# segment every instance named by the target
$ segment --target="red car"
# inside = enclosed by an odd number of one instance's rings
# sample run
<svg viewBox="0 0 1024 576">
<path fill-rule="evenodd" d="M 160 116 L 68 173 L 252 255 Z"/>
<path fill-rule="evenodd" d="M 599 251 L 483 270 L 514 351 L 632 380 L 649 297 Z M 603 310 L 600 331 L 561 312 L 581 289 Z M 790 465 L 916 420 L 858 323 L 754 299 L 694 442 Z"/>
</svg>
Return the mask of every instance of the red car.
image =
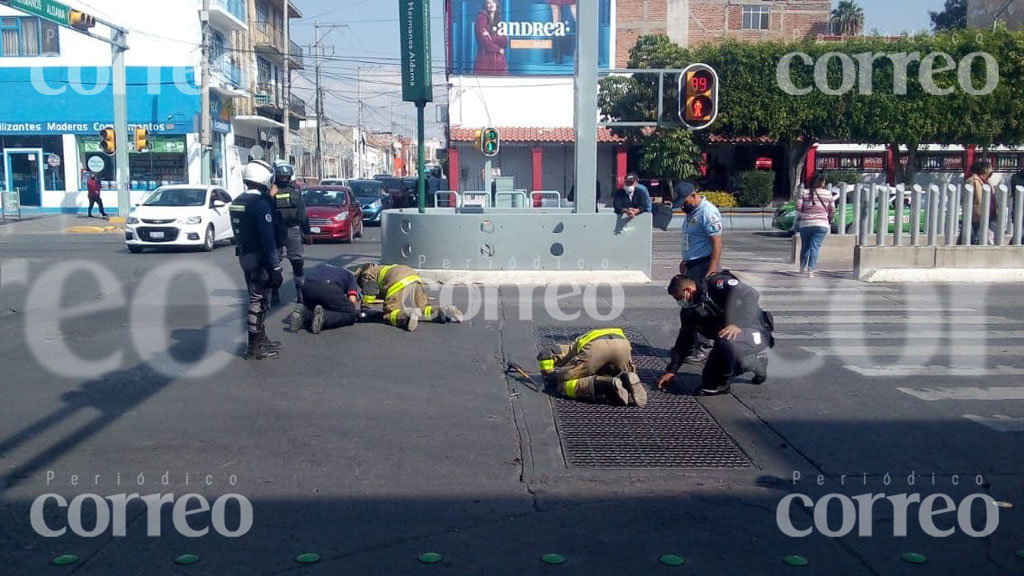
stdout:
<svg viewBox="0 0 1024 576">
<path fill-rule="evenodd" d="M 361 204 L 357 201 L 349 188 L 344 186 L 329 186 L 311 185 L 302 191 L 302 198 L 309 220 L 311 236 L 313 240 L 339 240 L 347 242 L 362 236 L 363 230 Z"/>
</svg>

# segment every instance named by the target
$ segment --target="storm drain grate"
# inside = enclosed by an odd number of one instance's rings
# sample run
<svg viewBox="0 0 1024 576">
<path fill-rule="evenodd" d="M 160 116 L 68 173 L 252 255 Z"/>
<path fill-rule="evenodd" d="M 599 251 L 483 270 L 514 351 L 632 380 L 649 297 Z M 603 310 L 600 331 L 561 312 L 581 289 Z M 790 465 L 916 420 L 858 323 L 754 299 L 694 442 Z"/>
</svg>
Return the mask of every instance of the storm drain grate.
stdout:
<svg viewBox="0 0 1024 576">
<path fill-rule="evenodd" d="M 634 328 L 623 328 L 633 347 L 633 359 L 639 374 L 648 390 L 649 402 L 643 409 L 590 404 L 562 398 L 554 399 L 556 424 L 567 466 L 587 468 L 657 468 L 724 469 L 751 468 L 752 464 L 736 444 L 693 397 L 660 392 L 655 389 L 655 383 L 664 370 L 666 360 L 660 350 L 651 347 L 644 337 Z M 558 343 L 569 343 L 589 328 L 535 327 L 535 333 L 539 348 L 546 348 Z"/>
</svg>

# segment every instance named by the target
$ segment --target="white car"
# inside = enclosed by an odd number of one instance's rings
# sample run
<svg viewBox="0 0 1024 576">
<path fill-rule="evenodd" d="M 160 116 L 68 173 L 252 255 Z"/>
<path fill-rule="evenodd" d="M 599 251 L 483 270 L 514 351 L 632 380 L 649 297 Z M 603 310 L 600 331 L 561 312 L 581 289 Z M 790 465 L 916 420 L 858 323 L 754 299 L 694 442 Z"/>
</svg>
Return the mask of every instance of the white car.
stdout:
<svg viewBox="0 0 1024 576">
<path fill-rule="evenodd" d="M 126 221 L 126 246 L 131 253 L 140 253 L 145 247 L 192 246 L 211 252 L 217 242 L 226 241 L 235 242 L 228 209 L 233 198 L 222 188 L 207 186 L 173 185 L 158 188 L 130 213 Z"/>
</svg>

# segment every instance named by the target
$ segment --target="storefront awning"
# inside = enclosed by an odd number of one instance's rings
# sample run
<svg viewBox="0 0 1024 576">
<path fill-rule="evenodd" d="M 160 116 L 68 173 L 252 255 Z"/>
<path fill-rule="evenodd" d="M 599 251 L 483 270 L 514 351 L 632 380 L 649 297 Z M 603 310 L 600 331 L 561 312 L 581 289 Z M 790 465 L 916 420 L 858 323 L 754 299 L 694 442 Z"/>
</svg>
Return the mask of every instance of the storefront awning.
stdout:
<svg viewBox="0 0 1024 576">
<path fill-rule="evenodd" d="M 249 115 L 247 116 L 237 116 L 232 119 L 232 124 L 237 128 L 261 130 L 259 129 L 276 129 L 283 130 L 286 126 L 282 123 L 266 117 L 257 115 Z"/>
</svg>

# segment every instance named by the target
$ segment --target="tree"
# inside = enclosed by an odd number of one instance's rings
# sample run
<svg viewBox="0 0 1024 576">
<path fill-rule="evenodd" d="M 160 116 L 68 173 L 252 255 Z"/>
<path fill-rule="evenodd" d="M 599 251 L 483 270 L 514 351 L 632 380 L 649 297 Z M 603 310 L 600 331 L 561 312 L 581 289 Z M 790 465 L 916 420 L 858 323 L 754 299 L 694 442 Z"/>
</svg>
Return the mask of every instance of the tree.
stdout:
<svg viewBox="0 0 1024 576">
<path fill-rule="evenodd" d="M 640 150 L 639 165 L 645 173 L 669 180 L 669 189 L 673 190 L 677 181 L 691 179 L 700 175 L 699 163 L 702 157 L 701 148 L 687 131 L 679 128 L 662 127 L 652 132 Z"/>
<path fill-rule="evenodd" d="M 940 12 L 929 11 L 929 15 L 932 23 L 933 30 L 936 32 L 963 29 L 967 28 L 967 0 L 945 0 L 944 11 Z"/>
<path fill-rule="evenodd" d="M 841 0 L 836 8 L 831 12 L 830 23 L 833 34 L 845 36 L 859 36 L 863 33 L 865 19 L 863 9 L 857 4 L 855 0 Z"/>
</svg>

